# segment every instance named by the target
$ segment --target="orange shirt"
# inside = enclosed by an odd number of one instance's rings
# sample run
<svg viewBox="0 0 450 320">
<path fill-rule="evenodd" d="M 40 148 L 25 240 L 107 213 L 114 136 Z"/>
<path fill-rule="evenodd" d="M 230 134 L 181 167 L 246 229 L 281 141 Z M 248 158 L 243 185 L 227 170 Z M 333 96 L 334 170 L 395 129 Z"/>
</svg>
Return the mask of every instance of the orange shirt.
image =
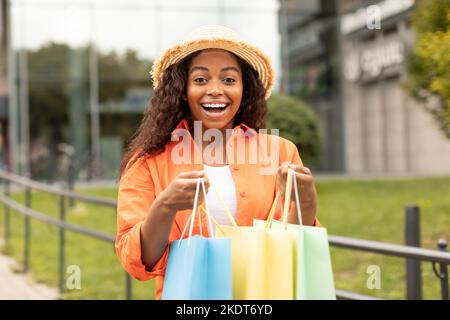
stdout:
<svg viewBox="0 0 450 320">
<path fill-rule="evenodd" d="M 190 133 L 182 143 L 187 148 L 180 152 L 180 144 L 177 140 L 169 142 L 162 153 L 155 156 L 142 158 L 126 169 L 120 180 L 117 207 L 117 235 L 115 245 L 117 254 L 125 270 L 136 279 L 143 281 L 156 277 L 156 299 L 161 299 L 165 269 L 167 262 L 170 242 L 179 239 L 191 210 L 178 211 L 174 220 L 166 249 L 152 270 L 148 270 L 141 260 L 141 247 L 140 228 L 157 195 L 168 186 L 173 179 L 181 172 L 203 170 L 202 154 Z M 294 164 L 302 164 L 297 148 L 293 143 L 286 139 L 273 135 L 260 133 L 242 124 L 233 128 L 231 137 L 227 146 L 227 157 L 236 189 L 237 206 L 236 219 L 239 226 L 251 226 L 254 218 L 266 220 L 277 191 L 276 170 L 284 161 L 290 161 Z M 185 150 L 192 150 L 190 161 L 173 160 L 176 154 L 186 155 Z M 172 134 L 177 135 L 178 129 L 188 129 L 187 120 L 182 120 Z M 201 226 L 204 235 L 208 235 L 206 218 L 203 214 Z M 251 153 L 256 150 L 268 157 L 251 158 Z M 275 214 L 275 219 L 280 219 L 282 206 L 278 205 Z M 199 234 L 199 222 L 196 218 L 194 228 L 194 234 Z M 316 218 L 314 225 L 321 226 Z M 246 159 L 241 161 L 244 154 Z"/>
</svg>

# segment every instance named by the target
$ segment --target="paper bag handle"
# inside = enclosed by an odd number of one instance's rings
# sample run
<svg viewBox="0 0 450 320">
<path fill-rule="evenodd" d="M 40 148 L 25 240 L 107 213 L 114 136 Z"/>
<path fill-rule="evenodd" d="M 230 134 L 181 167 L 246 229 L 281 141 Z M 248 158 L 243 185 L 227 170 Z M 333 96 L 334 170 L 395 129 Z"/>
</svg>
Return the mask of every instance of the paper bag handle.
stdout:
<svg viewBox="0 0 450 320">
<path fill-rule="evenodd" d="M 228 219 L 233 226 L 236 227 L 238 226 L 230 210 L 224 201 L 220 193 L 219 192 L 211 182 L 210 185 L 213 189 L 215 193 L 216 193 L 219 200 L 219 201 L 224 209 L 225 212 Z M 204 210 L 202 207 L 200 208 Z M 206 201 L 205 204 L 206 206 Z M 205 197 L 206 199 L 206 196 Z"/>
<path fill-rule="evenodd" d="M 270 228 L 276 209 L 280 196 L 280 191 L 278 190 L 275 197 L 274 201 L 271 208 L 269 212 L 268 218 L 267 218 L 265 227 L 268 228 Z"/>
<path fill-rule="evenodd" d="M 294 170 L 290 169 L 288 169 L 288 173 L 286 185 L 285 198 L 284 206 L 283 211 L 283 224 L 286 229 L 287 227 L 287 221 L 289 212 L 289 208 L 291 196 L 292 189 L 294 189 L 294 194 L 297 211 L 299 223 L 299 225 L 303 225 L 301 210 L 299 198 L 299 193 L 297 183 L 296 174 Z"/>
<path fill-rule="evenodd" d="M 223 231 L 221 227 L 217 221 L 213 216 L 210 216 L 212 222 L 216 227 L 218 229 L 221 231 Z M 201 210 L 206 213 L 206 210 L 202 207 L 204 206 L 200 206 L 200 210 Z"/>
<path fill-rule="evenodd" d="M 211 217 L 209 210 L 209 208 L 206 203 L 206 189 L 203 178 L 198 178 L 197 181 L 196 189 L 193 206 L 192 212 L 188 219 L 187 220 L 185 226 L 181 235 L 180 240 L 183 239 L 185 233 L 186 233 L 188 225 L 191 227 L 189 227 L 188 244 L 190 243 L 190 238 L 192 237 L 193 229 L 195 218 L 198 208 L 198 198 L 200 190 L 200 186 L 202 187 L 205 200 L 206 209 L 206 213 L 208 220 L 208 228 L 209 226 L 211 236 L 214 237 L 214 232 L 212 228 Z M 200 211 L 198 211 L 199 215 L 199 219 L 201 222 L 201 215 Z M 181 242 L 179 242 L 179 245 L 181 245 Z M 202 233 L 201 228 L 200 230 Z"/>
</svg>

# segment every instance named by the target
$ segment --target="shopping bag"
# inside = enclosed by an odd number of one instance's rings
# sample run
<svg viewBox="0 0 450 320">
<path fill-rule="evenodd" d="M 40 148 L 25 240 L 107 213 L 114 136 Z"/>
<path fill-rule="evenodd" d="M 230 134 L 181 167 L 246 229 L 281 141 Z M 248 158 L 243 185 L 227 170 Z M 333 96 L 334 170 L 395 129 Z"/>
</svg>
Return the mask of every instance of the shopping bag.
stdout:
<svg viewBox="0 0 450 320">
<path fill-rule="evenodd" d="M 325 228 L 319 227 L 303 226 L 302 220 L 297 183 L 294 171 L 290 169 L 286 185 L 286 195 L 283 210 L 283 222 L 273 220 L 273 213 L 279 197 L 279 192 L 276 197 L 267 221 L 254 220 L 254 227 L 261 227 L 270 225 L 271 229 L 286 229 L 290 233 L 293 244 L 293 254 L 294 284 L 295 299 L 304 300 L 308 299 L 321 300 L 332 300 L 336 299 L 332 267 L 327 232 Z M 295 201 L 300 225 L 291 224 L 287 224 L 287 219 L 291 195 L 292 185 L 294 188 Z"/>
<path fill-rule="evenodd" d="M 263 300 L 286 299 L 293 299 L 292 241 L 288 232 L 280 229 L 258 228 L 237 225 L 230 213 L 226 214 L 231 221 L 232 225 L 217 225 L 217 237 L 230 237 L 232 244 L 232 257 L 233 299 L 242 300 Z M 226 212 L 229 211 L 224 202 L 221 200 Z M 220 194 L 217 192 L 219 200 L 221 199 Z"/>
<path fill-rule="evenodd" d="M 259 300 L 292 299 L 293 295 L 292 242 L 288 233 L 283 230 L 267 230 L 263 228 L 259 229 L 251 227 L 246 227 L 220 226 L 217 232 L 217 236 L 222 236 L 231 237 L 232 241 L 233 299 L 242 300 Z"/>
<path fill-rule="evenodd" d="M 228 300 L 232 299 L 232 279 L 231 242 L 231 238 L 215 238 L 214 232 L 212 226 L 210 213 L 206 201 L 206 193 L 203 180 L 199 178 L 198 180 L 192 213 L 189 218 L 179 240 L 172 242 L 169 249 L 169 253 L 164 282 L 162 297 L 165 300 Z M 192 236 L 193 228 L 197 209 L 198 195 L 201 184 L 205 200 L 206 210 L 208 221 L 208 229 L 212 238 L 207 238 L 200 235 Z M 189 235 L 185 240 L 183 237 L 189 224 Z"/>
</svg>

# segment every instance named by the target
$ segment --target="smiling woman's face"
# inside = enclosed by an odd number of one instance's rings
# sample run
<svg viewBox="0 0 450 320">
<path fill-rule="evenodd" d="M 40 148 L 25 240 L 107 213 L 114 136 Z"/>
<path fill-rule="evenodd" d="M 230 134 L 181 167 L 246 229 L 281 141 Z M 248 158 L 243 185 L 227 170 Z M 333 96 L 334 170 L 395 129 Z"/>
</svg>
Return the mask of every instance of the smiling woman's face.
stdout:
<svg viewBox="0 0 450 320">
<path fill-rule="evenodd" d="M 241 104 L 243 88 L 242 76 L 242 72 L 238 62 L 232 54 L 224 50 L 215 49 L 203 51 L 193 58 L 189 66 L 187 86 L 187 99 L 193 120 L 202 121 L 203 127 L 208 129 L 212 128 L 221 129 L 232 128 L 233 124 L 233 120 Z"/>
</svg>

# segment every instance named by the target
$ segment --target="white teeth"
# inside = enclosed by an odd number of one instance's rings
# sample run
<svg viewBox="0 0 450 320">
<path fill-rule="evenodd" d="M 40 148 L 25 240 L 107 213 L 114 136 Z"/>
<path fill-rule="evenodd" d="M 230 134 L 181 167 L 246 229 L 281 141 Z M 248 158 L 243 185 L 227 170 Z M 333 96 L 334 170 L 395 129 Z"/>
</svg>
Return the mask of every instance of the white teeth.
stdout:
<svg viewBox="0 0 450 320">
<path fill-rule="evenodd" d="M 227 104 L 202 104 L 203 107 L 208 108 L 222 108 L 227 106 Z"/>
</svg>

